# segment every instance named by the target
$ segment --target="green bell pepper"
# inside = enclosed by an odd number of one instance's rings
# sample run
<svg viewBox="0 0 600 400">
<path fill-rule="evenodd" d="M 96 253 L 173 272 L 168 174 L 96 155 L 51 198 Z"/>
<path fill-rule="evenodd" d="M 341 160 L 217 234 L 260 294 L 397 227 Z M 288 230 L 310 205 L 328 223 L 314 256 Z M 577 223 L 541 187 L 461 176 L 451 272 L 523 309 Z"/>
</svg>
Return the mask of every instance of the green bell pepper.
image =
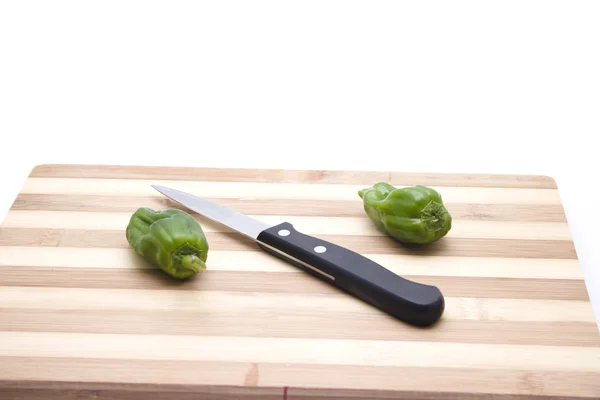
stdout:
<svg viewBox="0 0 600 400">
<path fill-rule="evenodd" d="M 205 270 L 209 247 L 203 231 L 200 225 L 190 214 L 178 209 L 170 209 L 163 211 L 157 211 L 147 208 L 139 208 L 131 217 L 126 230 L 126 236 L 129 243 L 136 252 L 174 278 L 185 279 Z"/>
<path fill-rule="evenodd" d="M 397 188 L 385 182 L 379 182 L 369 188 L 363 189 L 357 192 L 362 199 L 365 212 L 378 229 L 388 234 L 392 237 L 404 243 L 427 244 L 437 241 L 447 234 L 451 228 L 452 220 L 451 216 L 443 204 L 441 196 L 437 191 L 422 185 L 402 188 Z"/>
</svg>

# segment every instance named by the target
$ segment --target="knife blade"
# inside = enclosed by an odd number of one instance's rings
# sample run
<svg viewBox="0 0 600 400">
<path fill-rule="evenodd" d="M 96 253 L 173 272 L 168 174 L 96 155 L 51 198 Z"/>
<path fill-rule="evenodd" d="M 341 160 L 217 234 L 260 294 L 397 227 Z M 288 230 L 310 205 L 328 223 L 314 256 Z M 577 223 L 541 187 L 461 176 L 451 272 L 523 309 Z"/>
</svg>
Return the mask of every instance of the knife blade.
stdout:
<svg viewBox="0 0 600 400">
<path fill-rule="evenodd" d="M 364 301 L 394 317 L 412 325 L 425 327 L 435 324 L 441 317 L 445 308 L 445 301 L 442 293 L 437 287 L 409 280 L 398 275 L 375 262 L 351 250 L 327 241 L 297 231 L 290 222 L 283 222 L 273 226 L 206 199 L 174 189 L 158 185 L 150 185 L 156 190 L 165 196 L 191 210 L 212 220 L 222 224 L 254 240 L 260 249 L 301 269 Z"/>
</svg>

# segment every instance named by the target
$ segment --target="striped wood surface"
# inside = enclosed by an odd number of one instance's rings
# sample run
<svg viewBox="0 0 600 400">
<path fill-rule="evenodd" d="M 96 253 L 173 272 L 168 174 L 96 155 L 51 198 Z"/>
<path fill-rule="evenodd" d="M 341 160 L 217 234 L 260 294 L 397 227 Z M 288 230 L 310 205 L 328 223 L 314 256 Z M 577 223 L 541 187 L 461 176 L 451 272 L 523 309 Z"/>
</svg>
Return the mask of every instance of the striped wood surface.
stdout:
<svg viewBox="0 0 600 400">
<path fill-rule="evenodd" d="M 195 399 L 386 399 L 390 398 L 429 399 L 600 398 L 600 337 L 556 185 L 550 177 L 535 176 L 262 170 L 118 166 L 42 165 L 34 168 L 0 228 L 0 398 Z M 130 214 L 142 205 L 159 209 L 178 206 L 154 191 L 149 184 L 161 184 L 202 195 L 270 223 L 291 221 L 297 229 L 358 251 L 406 278 L 439 286 L 447 298 L 446 310 L 440 323 L 429 329 L 410 327 L 263 252 L 239 234 L 196 215 L 205 230 L 210 246 L 207 272 L 186 282 L 177 282 L 150 266 L 129 248 L 124 233 Z M 407 248 L 376 231 L 365 216 L 357 190 L 381 180 L 400 186 L 422 184 L 438 189 L 454 218 L 453 230 L 437 244 L 422 248 Z"/>
</svg>

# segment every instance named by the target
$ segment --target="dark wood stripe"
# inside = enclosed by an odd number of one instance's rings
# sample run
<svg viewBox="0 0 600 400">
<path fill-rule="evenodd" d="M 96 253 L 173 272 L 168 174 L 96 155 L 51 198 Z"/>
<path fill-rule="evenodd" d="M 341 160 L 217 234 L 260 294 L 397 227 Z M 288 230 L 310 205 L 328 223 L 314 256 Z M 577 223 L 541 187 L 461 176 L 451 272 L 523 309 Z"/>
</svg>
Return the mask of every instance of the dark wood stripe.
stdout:
<svg viewBox="0 0 600 400">
<path fill-rule="evenodd" d="M 433 329 L 416 329 L 375 310 L 370 314 L 341 313 L 333 309 L 330 316 L 325 310 L 317 310 L 313 313 L 286 312 L 275 307 L 261 310 L 228 310 L 219 314 L 211 311 L 144 310 L 122 310 L 0 309 L 0 331 L 58 332 L 136 334 L 219 336 L 235 336 L 361 340 L 410 341 L 425 341 L 459 343 L 576 346 L 600 347 L 600 337 L 597 324 L 580 322 L 535 322 L 507 321 L 443 320 Z M 273 319 L 285 320 L 285 324 L 273 324 Z"/>
<path fill-rule="evenodd" d="M 13 380 L 1 380 L 8 374 L 0 375 L 0 400 L 45 400 L 49 399 L 72 400 L 244 400 L 281 400 L 283 389 L 279 386 L 262 387 L 251 383 L 242 382 L 238 385 L 233 385 L 225 380 L 226 376 L 241 376 L 257 364 L 196 361 L 146 360 L 116 360 L 96 359 L 88 360 L 71 358 L 42 358 L 39 363 L 32 363 L 33 358 L 19 357 L 0 357 L 0 362 L 4 362 L 9 366 L 19 363 L 15 369 L 26 374 L 32 371 L 37 371 L 39 366 L 46 367 L 52 365 L 49 370 L 37 372 L 29 379 Z M 205 377 L 215 379 L 215 384 L 202 384 L 203 380 L 197 378 L 200 372 Z M 131 368 L 142 377 L 128 381 L 123 378 L 135 376 Z M 158 377 L 162 368 L 163 374 L 170 374 L 173 378 Z M 184 384 L 162 383 L 179 381 L 188 382 Z M 64 374 L 58 378 L 54 375 L 57 371 Z M 65 380 L 66 376 L 78 379 Z M 181 370 L 180 367 L 193 369 Z M 3 368 L 0 364 L 0 373 Z"/>
<path fill-rule="evenodd" d="M 595 398 L 600 391 L 600 374 L 592 372 L 512 370 L 451 368 L 387 367 L 340 365 L 325 365 L 216 362 L 212 361 L 163 360 L 102 359 L 6 357 L 0 357 L 0 395 L 1 399 L 47 399 L 50 395 L 62 399 L 131 400 L 232 400 L 253 399 L 278 400 L 283 399 L 283 387 L 288 386 L 287 400 L 371 400 L 376 399 L 441 400 L 453 399 L 468 400 L 576 400 Z M 246 378 L 251 371 L 259 371 L 258 387 L 246 384 Z M 17 380 L 2 378 L 8 376 L 30 377 Z M 395 390 L 383 389 L 394 386 Z"/>
<path fill-rule="evenodd" d="M 325 390 L 302 387 L 289 389 L 285 400 L 375 400 L 442 400 L 556 400 L 597 399 L 597 397 L 589 397 L 586 391 L 582 396 L 575 395 L 559 396 L 547 395 L 547 378 L 543 379 L 536 378 L 541 374 L 535 373 L 524 373 L 519 384 L 519 391 L 526 392 L 519 394 L 488 394 L 485 389 L 474 392 L 463 392 L 456 390 L 450 392 L 438 390 L 406 391 L 374 390 L 376 391 L 345 389 L 333 389 Z M 461 385 L 460 379 L 455 381 L 464 388 L 472 389 L 473 385 L 472 381 Z M 463 370 L 470 379 L 478 379 L 479 376 L 473 377 L 473 370 Z M 438 387 L 437 383 L 432 378 L 430 388 Z M 402 374 L 402 379 L 410 379 L 407 374 Z M 434 371 L 423 371 L 423 376 Z M 530 390 L 536 392 L 527 394 Z"/>
<path fill-rule="evenodd" d="M 59 267 L 53 268 L 39 267 L 6 266 L 0 268 L 0 282 L 5 286 L 62 287 L 85 288 L 144 289 L 167 289 L 254 292 L 337 294 L 344 293 L 328 283 L 304 273 L 270 272 L 208 271 L 187 281 L 176 281 L 158 269 L 69 268 Z M 492 278 L 435 276 L 419 276 L 407 275 L 404 277 L 418 282 L 438 286 L 445 296 L 454 297 L 578 300 L 589 301 L 584 280 Z"/>
<path fill-rule="evenodd" d="M 536 240 L 459 238 L 447 237 L 435 243 L 425 246 L 411 246 L 400 243 L 386 236 L 376 236 L 314 235 L 320 238 L 363 254 L 396 254 L 457 257 L 537 258 L 576 259 L 577 255 L 573 242 L 564 240 Z M 9 246 L 38 246 L 94 248 L 130 248 L 123 231 L 83 230 L 63 230 L 28 228 L 0 228 L 0 245 Z M 205 232 L 211 250 L 261 251 L 254 243 L 240 234 L 232 232 Z"/>
<path fill-rule="evenodd" d="M 0 385 L 0 399 L 5 400 L 46 400 L 50 399 L 71 400 L 86 400 L 90 399 L 97 400 L 282 400 L 282 388 L 266 388 L 246 386 L 241 387 L 213 386 L 198 386 L 192 392 L 167 390 L 159 385 L 155 388 L 140 389 L 141 385 L 136 384 L 128 385 L 103 384 L 101 389 L 90 389 L 87 384 L 57 382 L 48 388 L 38 389 L 25 387 L 21 384 L 3 389 Z M 288 395 L 285 400 L 293 400 Z"/>
<path fill-rule="evenodd" d="M 141 206 L 157 209 L 174 208 L 185 209 L 184 207 L 164 197 L 154 196 L 109 196 L 87 195 L 33 194 L 19 194 L 10 209 L 18 210 L 75 211 L 98 212 L 123 212 L 132 213 Z M 213 201 L 246 214 L 255 215 L 321 216 L 336 217 L 363 217 L 365 214 L 358 196 L 355 201 L 347 200 L 327 200 L 318 202 L 308 199 L 257 199 L 249 200 L 225 198 L 209 198 Z M 523 205 L 501 204 L 450 204 L 445 205 L 455 220 L 503 221 L 538 222 L 567 222 L 562 205 Z"/>
<path fill-rule="evenodd" d="M 385 181 L 394 184 L 410 185 L 419 184 L 434 186 L 496 187 L 509 188 L 536 188 L 557 189 L 556 183 L 553 178 L 545 176 L 486 174 L 432 173 L 361 171 L 290 170 L 270 169 L 201 168 L 165 167 L 82 165 L 53 165 L 47 164 L 37 166 L 31 171 L 30 177 L 75 178 L 144 179 L 237 182 L 297 183 L 360 184 L 371 185 L 379 181 Z"/>
</svg>

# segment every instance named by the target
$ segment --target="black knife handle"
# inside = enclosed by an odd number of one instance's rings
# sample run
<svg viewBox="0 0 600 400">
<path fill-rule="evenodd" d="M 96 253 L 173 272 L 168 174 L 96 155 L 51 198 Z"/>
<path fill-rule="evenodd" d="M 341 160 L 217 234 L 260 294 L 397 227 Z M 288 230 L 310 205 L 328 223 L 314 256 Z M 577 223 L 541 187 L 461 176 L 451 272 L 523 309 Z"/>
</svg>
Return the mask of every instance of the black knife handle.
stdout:
<svg viewBox="0 0 600 400">
<path fill-rule="evenodd" d="M 401 320 L 417 326 L 430 326 L 440 319 L 445 307 L 444 297 L 437 287 L 418 283 L 401 277 L 371 260 L 346 248 L 334 244 L 296 231 L 290 223 L 285 222 L 262 231 L 257 239 L 260 248 L 342 289 Z"/>
</svg>

